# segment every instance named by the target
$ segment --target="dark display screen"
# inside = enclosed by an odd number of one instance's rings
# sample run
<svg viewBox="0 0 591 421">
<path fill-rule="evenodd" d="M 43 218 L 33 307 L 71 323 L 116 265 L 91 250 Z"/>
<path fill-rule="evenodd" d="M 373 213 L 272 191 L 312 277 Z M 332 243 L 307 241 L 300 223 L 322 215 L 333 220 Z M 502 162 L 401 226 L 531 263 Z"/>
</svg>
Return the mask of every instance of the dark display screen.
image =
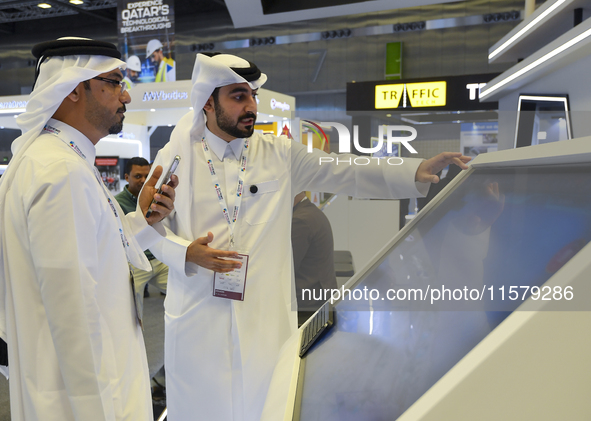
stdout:
<svg viewBox="0 0 591 421">
<path fill-rule="evenodd" d="M 336 303 L 336 326 L 306 355 L 300 420 L 345 421 L 375 421 L 396 419 L 526 299 L 530 296 L 540 298 L 544 295 L 543 284 L 591 240 L 591 166 L 557 165 L 521 168 L 478 169 L 460 181 L 453 191 L 419 218 L 406 235 L 385 252 L 379 261 L 362 276 L 347 299 Z"/>
</svg>

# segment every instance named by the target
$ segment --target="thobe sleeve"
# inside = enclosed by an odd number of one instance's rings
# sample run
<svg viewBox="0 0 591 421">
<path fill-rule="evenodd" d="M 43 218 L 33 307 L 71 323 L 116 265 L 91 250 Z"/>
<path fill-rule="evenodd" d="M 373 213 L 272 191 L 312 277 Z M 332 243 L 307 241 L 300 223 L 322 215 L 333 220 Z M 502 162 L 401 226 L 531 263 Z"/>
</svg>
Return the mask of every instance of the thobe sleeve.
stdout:
<svg viewBox="0 0 591 421">
<path fill-rule="evenodd" d="M 162 222 L 165 232 L 165 238 L 157 242 L 149 247 L 151 253 L 160 261 L 167 265 L 169 269 L 180 275 L 189 277 L 197 274 L 199 266 L 190 262 L 186 262 L 187 247 L 193 242 L 176 234 L 179 224 L 176 210 L 172 210 L 174 211 L 166 218 Z M 161 165 L 165 171 L 171 160 L 169 155 L 175 156 L 171 151 L 163 149 L 157 154 L 148 177 L 151 177 L 152 173 L 158 165 Z M 177 188 L 175 202 L 175 208 L 183 201 L 190 200 L 186 197 L 183 197 L 182 191 Z M 188 178 L 179 176 L 179 183 L 189 183 Z M 181 165 L 188 165 L 189 163 L 186 158 Z M 135 213 L 139 213 L 139 203 Z M 178 175 L 180 171 L 180 167 L 176 174 Z"/>
<path fill-rule="evenodd" d="M 125 215 L 126 222 L 136 240 L 143 250 L 149 249 L 163 238 L 167 234 L 164 226 L 161 221 L 150 226 L 147 222 L 144 215 L 139 211 L 134 211 Z"/>
<path fill-rule="evenodd" d="M 301 191 L 320 191 L 338 193 L 344 193 L 357 198 L 371 198 L 394 199 L 426 196 L 430 183 L 415 182 L 415 176 L 422 159 L 412 158 L 403 158 L 403 163 L 399 165 L 390 165 L 384 160 L 373 159 L 349 154 L 328 154 L 315 148 L 311 153 L 307 153 L 307 146 L 294 141 L 286 144 L 291 164 L 292 192 L 294 196 Z"/>
<path fill-rule="evenodd" d="M 100 210 L 100 199 L 105 200 L 102 194 L 97 195 L 97 181 L 92 173 L 80 165 L 59 162 L 36 174 L 36 182 L 24 198 L 33 260 L 44 308 L 30 310 L 45 312 L 64 384 L 75 419 L 88 421 L 97 420 L 114 420 L 115 415 L 113 394 L 107 373 L 108 365 L 103 354 L 103 336 L 110 334 L 105 331 L 95 293 L 97 283 L 98 263 L 98 236 L 113 234 L 98 232 L 99 219 L 104 216 Z M 117 235 L 117 243 L 113 243 L 113 247 L 123 247 Z"/>
<path fill-rule="evenodd" d="M 166 237 L 162 240 L 150 247 L 150 250 L 155 257 L 179 274 L 183 274 L 186 276 L 192 276 L 198 273 L 199 266 L 190 262 L 186 262 L 186 257 L 187 249 L 192 242 L 177 235 L 168 227 L 167 217 L 164 222 L 166 233 Z"/>
</svg>

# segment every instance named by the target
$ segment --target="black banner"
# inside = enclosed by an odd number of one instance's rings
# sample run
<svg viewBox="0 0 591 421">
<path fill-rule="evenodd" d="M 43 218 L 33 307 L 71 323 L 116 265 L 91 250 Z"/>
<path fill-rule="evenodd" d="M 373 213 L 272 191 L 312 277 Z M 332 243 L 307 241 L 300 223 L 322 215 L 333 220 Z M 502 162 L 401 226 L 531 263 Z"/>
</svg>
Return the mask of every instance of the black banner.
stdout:
<svg viewBox="0 0 591 421">
<path fill-rule="evenodd" d="M 347 83 L 347 111 L 370 111 L 381 110 L 404 111 L 459 111 L 482 110 L 494 110 L 498 108 L 498 102 L 479 102 L 479 91 L 484 85 L 500 73 L 492 74 L 483 74 L 413 79 Z M 381 104 L 376 97 L 379 93 L 379 99 L 393 99 L 389 103 Z M 446 96 L 441 96 L 444 91 Z"/>
</svg>

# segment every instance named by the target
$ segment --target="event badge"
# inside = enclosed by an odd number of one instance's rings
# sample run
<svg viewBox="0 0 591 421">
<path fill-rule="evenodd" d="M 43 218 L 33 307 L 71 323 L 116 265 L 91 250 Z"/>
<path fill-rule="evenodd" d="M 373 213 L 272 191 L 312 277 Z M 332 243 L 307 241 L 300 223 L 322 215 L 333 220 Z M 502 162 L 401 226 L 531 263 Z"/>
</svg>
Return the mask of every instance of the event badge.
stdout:
<svg viewBox="0 0 591 421">
<path fill-rule="evenodd" d="M 248 262 L 249 255 L 245 254 L 238 254 L 237 258 L 230 259 L 242 262 L 242 267 L 226 273 L 214 272 L 213 292 L 213 296 L 223 298 L 235 300 L 244 301 Z"/>
</svg>

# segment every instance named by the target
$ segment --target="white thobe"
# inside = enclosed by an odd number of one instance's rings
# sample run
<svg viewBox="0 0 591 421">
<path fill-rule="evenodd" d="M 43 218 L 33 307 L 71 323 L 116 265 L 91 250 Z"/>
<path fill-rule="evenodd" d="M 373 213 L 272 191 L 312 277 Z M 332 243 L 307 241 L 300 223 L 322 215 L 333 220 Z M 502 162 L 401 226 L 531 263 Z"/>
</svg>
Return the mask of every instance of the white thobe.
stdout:
<svg viewBox="0 0 591 421">
<path fill-rule="evenodd" d="M 94 145 L 80 132 L 61 122 L 50 120 L 49 124 L 59 131 L 58 135 L 45 133 L 39 136 L 25 153 L 6 198 L 4 227 L 7 298 L 7 330 L 9 354 L 11 412 L 13 421 L 119 420 L 153 420 L 148 369 L 142 333 L 135 315 L 127 258 L 119 232 L 119 223 L 93 170 L 95 155 Z M 125 216 L 112 196 L 111 201 L 142 247 L 149 248 L 160 235 L 148 225 L 142 215 L 134 213 Z M 72 141 L 85 158 L 79 155 L 60 139 Z"/>
<path fill-rule="evenodd" d="M 175 210 L 167 224 L 173 233 L 151 249 L 155 256 L 170 266 L 167 297 L 165 303 L 165 347 L 168 417 L 169 421 L 205 420 L 228 421 L 256 421 L 260 420 L 271 377 L 281 346 L 297 327 L 297 318 L 291 244 L 291 220 L 294 195 L 304 190 L 339 192 L 358 197 L 398 198 L 424 195 L 429 186 L 424 183 L 415 184 L 414 177 L 421 160 L 409 159 L 399 166 L 384 165 L 384 161 L 366 166 L 342 163 L 342 159 L 355 156 L 340 156 L 341 164 L 319 164 L 319 158 L 328 155 L 318 150 L 308 154 L 305 146 L 281 137 L 254 133 L 250 142 L 241 209 L 235 229 L 236 250 L 249 253 L 249 260 L 244 301 L 236 301 L 212 296 L 214 272 L 185 262 L 186 247 L 196 238 L 206 236 L 209 230 L 215 235 L 210 247 L 228 250 L 230 231 L 221 210 L 201 144 L 202 132 L 189 135 L 187 130 L 177 133 L 159 154 L 155 163 L 166 166 L 177 153 L 182 156 L 181 181 L 177 190 Z M 233 196 L 240 163 L 225 149 L 226 157 L 222 163 L 217 140 L 207 133 L 212 159 L 225 197 Z M 252 184 L 257 186 L 256 194 L 249 191 Z"/>
</svg>

